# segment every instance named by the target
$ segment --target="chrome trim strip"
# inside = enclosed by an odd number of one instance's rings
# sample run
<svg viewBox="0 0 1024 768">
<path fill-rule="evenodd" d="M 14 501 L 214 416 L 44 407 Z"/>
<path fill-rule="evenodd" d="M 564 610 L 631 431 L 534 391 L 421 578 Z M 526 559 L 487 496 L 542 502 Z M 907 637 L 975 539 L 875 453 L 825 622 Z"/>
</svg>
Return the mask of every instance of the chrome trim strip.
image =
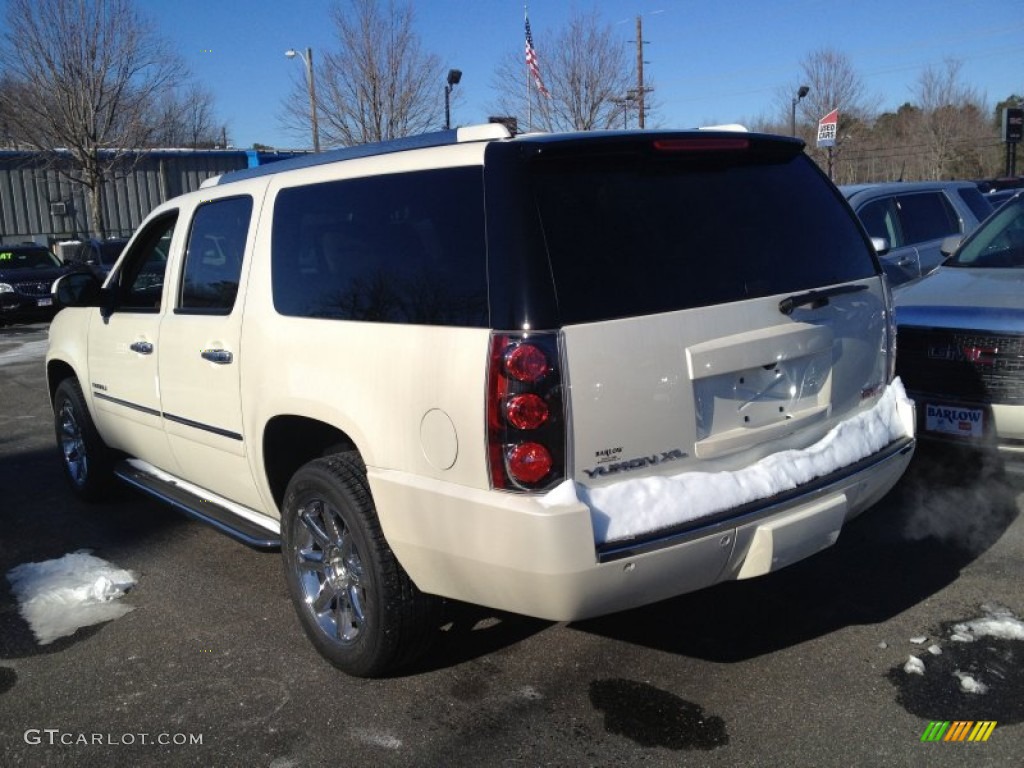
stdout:
<svg viewBox="0 0 1024 768">
<path fill-rule="evenodd" d="M 243 439 L 243 435 L 228 430 L 170 414 L 164 412 L 163 417 L 169 421 L 179 424 L 215 434 L 241 442 Z"/>
<path fill-rule="evenodd" d="M 159 411 L 151 408 L 110 396 L 96 390 L 94 385 L 93 395 L 97 398 L 170 421 L 241 442 L 244 438 L 241 434 L 228 430 Z"/>
<path fill-rule="evenodd" d="M 96 390 L 94 385 L 93 396 L 100 399 L 154 416 L 158 418 L 162 416 L 161 411 L 137 404 L 108 395 Z"/>
</svg>

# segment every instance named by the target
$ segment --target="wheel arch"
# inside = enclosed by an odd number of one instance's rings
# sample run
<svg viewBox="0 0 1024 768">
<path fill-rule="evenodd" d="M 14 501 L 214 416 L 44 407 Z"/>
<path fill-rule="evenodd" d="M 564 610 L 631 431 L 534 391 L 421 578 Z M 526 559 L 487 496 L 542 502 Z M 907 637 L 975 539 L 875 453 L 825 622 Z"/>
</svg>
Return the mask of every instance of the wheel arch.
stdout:
<svg viewBox="0 0 1024 768">
<path fill-rule="evenodd" d="M 343 451 L 358 450 L 357 446 L 348 434 L 331 424 L 308 417 L 295 415 L 279 415 L 271 419 L 264 428 L 262 442 L 263 467 L 267 482 L 276 505 L 280 508 L 290 479 L 300 467 L 317 458 Z"/>
<path fill-rule="evenodd" d="M 78 379 L 78 375 L 72 366 L 64 360 L 58 359 L 52 359 L 47 362 L 46 371 L 48 391 L 51 406 L 53 403 L 57 388 L 62 380 L 69 378 L 74 378 Z"/>
</svg>

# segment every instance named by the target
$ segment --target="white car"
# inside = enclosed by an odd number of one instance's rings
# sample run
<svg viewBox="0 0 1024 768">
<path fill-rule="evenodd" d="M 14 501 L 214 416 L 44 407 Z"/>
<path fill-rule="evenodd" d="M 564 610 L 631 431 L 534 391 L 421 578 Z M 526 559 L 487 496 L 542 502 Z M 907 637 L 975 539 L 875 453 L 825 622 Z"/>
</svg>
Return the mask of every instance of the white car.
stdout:
<svg viewBox="0 0 1024 768">
<path fill-rule="evenodd" d="M 917 401 L 921 437 L 992 450 L 1009 459 L 1008 468 L 1016 469 L 1024 458 L 1024 196 L 1018 196 L 1003 205 L 953 253 L 935 273 L 917 283 L 896 291 L 899 351 L 897 368 L 905 385 Z M 947 253 L 958 245 L 954 239 L 944 245 Z"/>
<path fill-rule="evenodd" d="M 282 548 L 288 584 L 304 629 L 325 658 L 353 675 L 381 675 L 417 657 L 437 628 L 442 597 L 554 620 L 575 620 L 627 609 L 727 580 L 767 574 L 834 544 L 844 524 L 884 495 L 908 466 L 915 444 L 912 408 L 894 378 L 894 330 L 889 293 L 869 242 L 837 191 L 792 139 L 722 131 L 589 133 L 511 137 L 503 125 L 490 125 L 321 154 L 225 175 L 152 211 L 102 287 L 87 274 L 62 280 L 46 363 L 57 438 L 71 487 L 85 499 L 100 496 L 114 475 L 253 545 Z"/>
</svg>

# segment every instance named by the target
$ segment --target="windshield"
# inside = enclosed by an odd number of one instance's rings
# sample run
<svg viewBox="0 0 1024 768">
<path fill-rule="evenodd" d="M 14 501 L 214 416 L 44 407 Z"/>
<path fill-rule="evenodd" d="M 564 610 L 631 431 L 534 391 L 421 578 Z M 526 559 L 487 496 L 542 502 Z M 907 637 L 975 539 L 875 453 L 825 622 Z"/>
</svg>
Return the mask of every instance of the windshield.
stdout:
<svg viewBox="0 0 1024 768">
<path fill-rule="evenodd" d="M 1000 207 L 993 216 L 970 237 L 947 263 L 948 266 L 957 267 L 986 268 L 1017 268 L 1024 267 L 1024 198 L 1018 197 Z"/>
<path fill-rule="evenodd" d="M 0 270 L 31 269 L 47 269 L 61 266 L 59 259 L 45 248 L 31 249 L 17 249 L 5 250 L 0 247 Z"/>
</svg>

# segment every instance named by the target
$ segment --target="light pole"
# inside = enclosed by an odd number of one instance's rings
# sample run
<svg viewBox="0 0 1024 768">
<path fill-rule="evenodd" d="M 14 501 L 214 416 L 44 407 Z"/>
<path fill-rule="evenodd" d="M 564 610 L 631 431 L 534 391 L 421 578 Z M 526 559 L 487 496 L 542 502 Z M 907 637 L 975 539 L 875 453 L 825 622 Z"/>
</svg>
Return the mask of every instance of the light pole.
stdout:
<svg viewBox="0 0 1024 768">
<path fill-rule="evenodd" d="M 791 135 L 795 137 L 796 135 L 796 111 L 798 102 L 807 95 L 809 91 L 809 87 L 805 85 L 801 85 L 796 94 L 792 99 L 791 116 Z"/>
<path fill-rule="evenodd" d="M 290 49 L 285 52 L 286 58 L 292 59 L 298 55 L 305 63 L 310 105 L 311 126 L 312 130 L 314 152 L 320 152 L 319 134 L 315 92 L 315 86 L 312 49 L 307 47 L 305 55 L 295 49 Z"/>
<path fill-rule="evenodd" d="M 447 77 L 447 83 L 445 87 L 445 130 L 450 129 L 450 94 L 453 89 L 461 80 L 462 74 L 461 70 L 455 69 L 449 69 Z"/>
</svg>

